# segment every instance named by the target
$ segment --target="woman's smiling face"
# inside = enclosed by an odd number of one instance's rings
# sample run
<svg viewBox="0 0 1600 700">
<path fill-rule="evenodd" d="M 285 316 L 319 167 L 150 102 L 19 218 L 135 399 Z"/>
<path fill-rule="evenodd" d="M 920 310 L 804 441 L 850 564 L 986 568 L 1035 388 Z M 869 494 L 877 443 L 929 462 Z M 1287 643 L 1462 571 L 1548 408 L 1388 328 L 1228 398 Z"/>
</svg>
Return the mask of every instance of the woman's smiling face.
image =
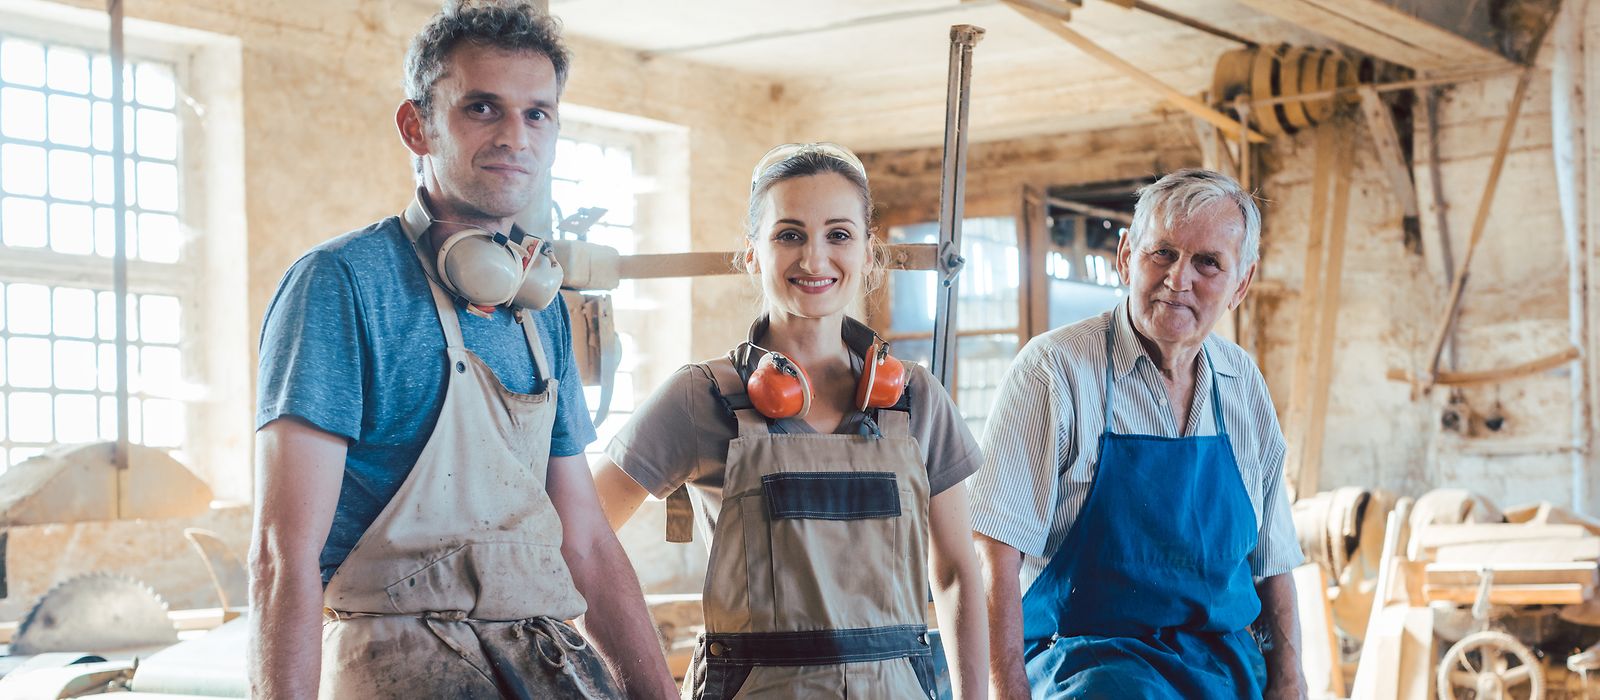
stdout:
<svg viewBox="0 0 1600 700">
<path fill-rule="evenodd" d="M 826 172 L 781 181 L 772 185 L 763 198 L 761 221 L 752 238 L 753 262 L 771 311 L 808 318 L 822 318 L 842 313 L 860 291 L 870 256 L 867 223 L 867 207 L 858 188 L 841 174 Z"/>
</svg>

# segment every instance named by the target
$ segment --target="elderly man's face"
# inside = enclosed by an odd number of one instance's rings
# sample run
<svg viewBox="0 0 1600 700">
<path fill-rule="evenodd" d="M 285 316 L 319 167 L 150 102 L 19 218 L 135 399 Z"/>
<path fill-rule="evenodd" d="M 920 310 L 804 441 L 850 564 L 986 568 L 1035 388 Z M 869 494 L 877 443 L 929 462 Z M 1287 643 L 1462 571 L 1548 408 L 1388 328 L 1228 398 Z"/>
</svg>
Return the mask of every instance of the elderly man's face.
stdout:
<svg viewBox="0 0 1600 700">
<path fill-rule="evenodd" d="M 1240 248 L 1245 235 L 1244 219 L 1237 206 L 1227 201 L 1215 201 L 1165 230 L 1158 226 L 1143 233 L 1135 250 L 1130 245 L 1126 235 L 1119 245 L 1117 262 L 1120 275 L 1130 288 L 1132 320 L 1138 332 L 1160 345 L 1198 345 L 1210 332 L 1222 313 L 1237 306 L 1243 299 L 1255 269 L 1255 263 L 1241 270 Z"/>
</svg>

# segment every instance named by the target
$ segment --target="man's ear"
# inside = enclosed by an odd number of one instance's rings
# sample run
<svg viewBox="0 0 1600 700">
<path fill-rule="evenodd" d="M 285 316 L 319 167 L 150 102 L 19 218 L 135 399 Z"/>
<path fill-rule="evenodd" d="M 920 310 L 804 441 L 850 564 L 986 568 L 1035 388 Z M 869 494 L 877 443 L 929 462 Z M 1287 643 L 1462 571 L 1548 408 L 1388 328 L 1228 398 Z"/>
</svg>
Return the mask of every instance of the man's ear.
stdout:
<svg viewBox="0 0 1600 700">
<path fill-rule="evenodd" d="M 1117 251 L 1115 259 L 1115 264 L 1123 286 L 1131 285 L 1131 278 L 1129 265 L 1132 251 L 1130 241 L 1132 237 L 1132 230 L 1128 230 L 1119 237 Z"/>
<path fill-rule="evenodd" d="M 1243 278 L 1233 295 L 1229 304 L 1229 310 L 1234 310 L 1241 304 L 1253 280 L 1254 274 L 1257 270 L 1259 262 L 1252 263 L 1245 273 Z"/>
<path fill-rule="evenodd" d="M 428 155 L 429 149 L 425 119 L 416 103 L 411 100 L 405 100 L 397 108 L 395 118 L 400 137 L 407 148 L 413 155 L 420 156 Z"/>
</svg>

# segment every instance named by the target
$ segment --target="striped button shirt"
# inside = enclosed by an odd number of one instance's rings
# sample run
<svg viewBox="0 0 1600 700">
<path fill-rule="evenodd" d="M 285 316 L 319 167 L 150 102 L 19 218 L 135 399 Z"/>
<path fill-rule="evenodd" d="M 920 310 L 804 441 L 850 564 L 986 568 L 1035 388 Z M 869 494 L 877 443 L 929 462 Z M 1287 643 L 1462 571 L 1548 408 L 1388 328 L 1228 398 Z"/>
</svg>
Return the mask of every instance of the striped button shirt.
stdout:
<svg viewBox="0 0 1600 700">
<path fill-rule="evenodd" d="M 970 478 L 974 530 L 1023 552 L 1022 586 L 1025 591 L 1062 544 L 1084 504 L 1098 464 L 1098 439 L 1104 428 L 1105 362 L 1104 332 L 1114 319 L 1112 426 L 1116 433 L 1180 437 L 1158 369 L 1134 336 L 1126 300 L 1112 311 L 1038 336 L 1027 344 L 1008 370 L 980 443 L 987 464 Z M 1295 535 L 1284 483 L 1285 442 L 1263 377 L 1244 349 L 1213 334 L 1204 341 L 1201 351 L 1214 367 L 1227 431 L 1259 528 L 1258 544 L 1248 560 L 1256 579 L 1288 572 L 1304 559 Z M 1182 437 L 1217 433 L 1211 405 L 1213 374 L 1201 370 L 1195 384 L 1193 401 Z"/>
</svg>

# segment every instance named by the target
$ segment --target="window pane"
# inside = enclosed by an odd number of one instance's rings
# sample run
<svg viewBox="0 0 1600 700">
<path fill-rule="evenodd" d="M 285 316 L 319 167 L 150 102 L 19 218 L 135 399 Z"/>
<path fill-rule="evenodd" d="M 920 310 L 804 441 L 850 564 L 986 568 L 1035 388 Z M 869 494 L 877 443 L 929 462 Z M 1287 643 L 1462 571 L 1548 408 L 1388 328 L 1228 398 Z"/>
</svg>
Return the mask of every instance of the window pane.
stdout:
<svg viewBox="0 0 1600 700">
<path fill-rule="evenodd" d="M 0 90 L 0 105 L 5 106 L 0 112 L 0 134 L 10 138 L 43 141 L 47 132 L 46 99 L 43 92 L 8 87 Z"/>
<path fill-rule="evenodd" d="M 10 441 L 20 443 L 49 443 L 52 439 L 52 417 L 53 411 L 51 397 L 48 393 L 18 392 L 9 395 L 9 425 Z"/>
<path fill-rule="evenodd" d="M 174 347 L 148 346 L 141 349 L 140 356 L 140 372 L 142 384 L 142 393 L 168 397 L 174 397 L 180 392 L 182 379 L 181 370 L 181 356 L 179 350 Z"/>
<path fill-rule="evenodd" d="M 47 244 L 46 207 L 42 200 L 7 197 L 0 203 L 0 229 L 5 245 L 16 247 L 42 247 Z"/>
<path fill-rule="evenodd" d="M 88 54 L 81 50 L 64 47 L 51 47 L 48 52 L 47 76 L 50 89 L 58 91 L 82 94 L 88 92 L 90 87 L 90 66 Z"/>
<path fill-rule="evenodd" d="M 60 287 L 53 290 L 53 301 L 54 335 L 81 338 L 92 338 L 95 334 L 95 294 L 92 290 L 75 288 Z"/>
<path fill-rule="evenodd" d="M 6 419 L 6 406 L 7 402 L 5 393 L 0 393 L 0 441 L 6 438 L 8 426 Z M 0 450 L 0 468 L 6 464 L 3 454 L 3 450 Z"/>
<path fill-rule="evenodd" d="M 99 399 L 99 436 L 101 440 L 113 441 L 117 439 L 117 403 L 115 397 L 106 396 Z"/>
<path fill-rule="evenodd" d="M 97 345 L 97 364 L 98 390 L 104 392 L 115 392 L 118 373 L 115 352 L 116 345 L 109 343 L 102 343 Z"/>
<path fill-rule="evenodd" d="M 128 438 L 130 442 L 139 443 L 143 444 L 142 431 L 142 411 L 141 400 L 138 398 L 129 398 L 129 434 Z"/>
<path fill-rule="evenodd" d="M 159 211 L 175 212 L 178 207 L 177 178 L 177 170 L 175 166 L 163 163 L 147 162 L 139 162 L 137 170 L 138 205 L 144 209 Z"/>
<path fill-rule="evenodd" d="M 114 204 L 114 159 L 108 155 L 94 155 L 93 160 L 93 179 L 94 201 L 101 204 Z"/>
<path fill-rule="evenodd" d="M 61 150 L 52 150 L 49 155 L 50 195 L 56 198 L 75 201 L 90 201 L 93 195 L 92 160 L 89 154 L 80 152 Z"/>
<path fill-rule="evenodd" d="M 139 257 L 145 261 L 163 263 L 175 263 L 179 261 L 182 244 L 182 239 L 178 220 L 174 215 L 146 213 L 139 216 Z"/>
<path fill-rule="evenodd" d="M 44 196 L 46 189 L 46 153 L 44 148 L 14 144 L 4 144 L 0 149 L 0 189 L 9 194 Z"/>
<path fill-rule="evenodd" d="M 170 112 L 147 109 L 139 109 L 137 120 L 137 153 L 142 156 L 167 160 L 176 159 L 178 148 L 178 124 L 176 115 Z"/>
<path fill-rule="evenodd" d="M 56 442 L 66 444 L 91 442 L 97 440 L 98 426 L 95 396 L 83 394 L 72 395 L 57 395 L 56 400 Z"/>
<path fill-rule="evenodd" d="M 94 96 L 104 99 L 111 98 L 112 86 L 110 77 L 111 63 L 108 55 L 100 54 L 93 57 L 92 62 L 92 92 Z"/>
<path fill-rule="evenodd" d="M 97 255 L 108 258 L 114 255 L 115 236 L 113 210 L 105 208 L 96 209 L 95 228 L 95 251 Z M 138 217 L 134 212 L 128 211 L 125 218 L 127 256 L 131 259 L 137 258 L 139 253 Z"/>
<path fill-rule="evenodd" d="M 96 387 L 97 361 L 94 344 L 86 341 L 59 340 L 54 342 L 54 384 L 56 389 L 83 390 L 92 390 Z"/>
<path fill-rule="evenodd" d="M 143 402 L 144 428 L 143 443 L 150 446 L 163 447 L 180 447 L 185 437 L 183 406 L 180 402 L 164 399 L 150 399 Z"/>
<path fill-rule="evenodd" d="M 109 102 L 97 101 L 92 105 L 92 148 L 98 151 L 110 153 L 113 148 L 113 130 L 111 105 Z"/>
<path fill-rule="evenodd" d="M 49 129 L 51 142 L 62 145 L 81 147 L 90 147 L 92 133 L 91 108 L 90 101 L 84 98 L 62 95 L 52 95 L 49 100 Z"/>
<path fill-rule="evenodd" d="M 115 295 L 111 292 L 103 291 L 98 293 L 97 298 L 98 335 L 101 340 L 114 340 L 116 327 L 115 306 Z M 129 294 L 127 303 L 128 309 L 128 340 L 133 341 L 139 341 L 138 322 L 138 295 Z"/>
<path fill-rule="evenodd" d="M 56 204 L 51 206 L 50 219 L 50 236 L 51 248 L 57 252 L 69 254 L 86 255 L 94 252 L 94 232 L 93 211 L 88 205 Z"/>
<path fill-rule="evenodd" d="M 12 333 L 44 335 L 50 333 L 50 289 L 43 285 L 18 283 L 9 285 L 7 291 L 7 322 Z"/>
<path fill-rule="evenodd" d="M 0 80 L 12 83 L 36 87 L 41 87 L 45 84 L 46 72 L 44 47 L 36 42 L 8 39 L 0 43 Z"/>
<path fill-rule="evenodd" d="M 176 93 L 174 78 L 171 68 L 165 64 L 149 63 L 140 63 L 137 67 L 136 77 L 137 101 L 142 104 L 154 107 L 171 108 L 175 105 Z"/>
<path fill-rule="evenodd" d="M 141 294 L 141 306 L 140 324 L 141 336 L 145 342 L 176 344 L 180 338 L 180 308 L 178 299 L 174 296 Z"/>
<path fill-rule="evenodd" d="M 12 386 L 34 388 L 48 388 L 51 383 L 51 358 L 50 341 L 43 338 L 12 338 L 7 341 L 8 345 L 8 377 Z"/>
</svg>

